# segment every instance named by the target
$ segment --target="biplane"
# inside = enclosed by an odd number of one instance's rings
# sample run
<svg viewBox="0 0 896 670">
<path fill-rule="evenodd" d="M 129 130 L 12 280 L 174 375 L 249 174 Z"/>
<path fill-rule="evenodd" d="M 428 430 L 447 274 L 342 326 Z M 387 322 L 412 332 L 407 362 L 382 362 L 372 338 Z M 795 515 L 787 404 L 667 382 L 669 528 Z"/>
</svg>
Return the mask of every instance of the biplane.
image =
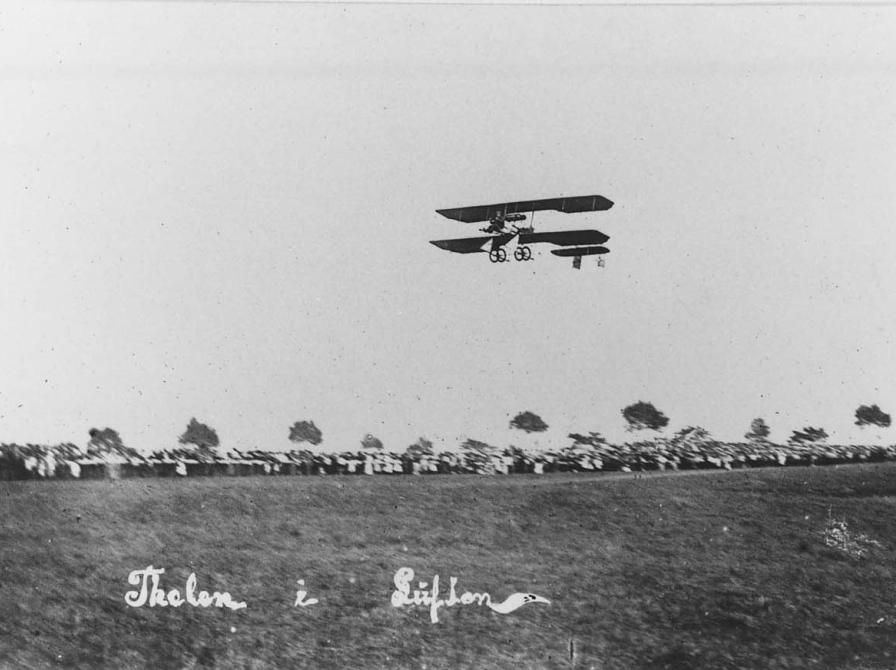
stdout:
<svg viewBox="0 0 896 670">
<path fill-rule="evenodd" d="M 597 230 L 574 230 L 550 232 L 536 232 L 534 228 L 534 212 L 550 210 L 566 213 L 604 211 L 610 209 L 614 203 L 601 195 L 583 196 L 551 198 L 436 210 L 440 214 L 450 219 L 466 223 L 488 222 L 486 226 L 479 229 L 486 235 L 474 237 L 430 241 L 437 247 L 456 253 L 487 253 L 492 264 L 508 261 L 507 247 L 512 247 L 513 258 L 518 261 L 532 260 L 531 244 L 547 243 L 561 248 L 550 250 L 553 255 L 573 258 L 573 268 L 580 269 L 582 257 L 594 255 L 602 256 L 610 251 L 604 245 L 610 237 Z M 524 223 L 530 215 L 528 226 Z"/>
</svg>

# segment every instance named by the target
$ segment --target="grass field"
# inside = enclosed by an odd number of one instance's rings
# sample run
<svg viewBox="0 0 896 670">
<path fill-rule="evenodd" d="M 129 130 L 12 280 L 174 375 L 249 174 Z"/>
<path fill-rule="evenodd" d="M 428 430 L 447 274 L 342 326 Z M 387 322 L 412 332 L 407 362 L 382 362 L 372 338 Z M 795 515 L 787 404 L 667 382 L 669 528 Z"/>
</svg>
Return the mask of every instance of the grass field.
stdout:
<svg viewBox="0 0 896 670">
<path fill-rule="evenodd" d="M 227 479 L 24 482 L 0 483 L 0 667 L 161 668 L 219 667 L 234 668 L 891 668 L 896 667 L 896 464 L 820 468 L 793 468 L 675 475 L 617 476 L 256 477 Z M 412 567 L 421 579 L 458 577 L 460 590 L 487 591 L 498 601 L 515 591 L 530 591 L 551 599 L 551 605 L 531 604 L 505 616 L 477 606 L 441 608 L 437 625 L 430 622 L 427 608 L 392 608 L 393 574 L 402 566 Z M 195 571 L 201 590 L 226 590 L 249 605 L 244 610 L 128 607 L 124 601 L 129 571 L 151 565 L 167 568 L 162 585 L 183 590 L 187 575 Z M 824 545 L 822 534 L 830 514 L 882 543 L 860 559 Z M 320 603 L 306 608 L 293 607 L 297 578 Z"/>
</svg>

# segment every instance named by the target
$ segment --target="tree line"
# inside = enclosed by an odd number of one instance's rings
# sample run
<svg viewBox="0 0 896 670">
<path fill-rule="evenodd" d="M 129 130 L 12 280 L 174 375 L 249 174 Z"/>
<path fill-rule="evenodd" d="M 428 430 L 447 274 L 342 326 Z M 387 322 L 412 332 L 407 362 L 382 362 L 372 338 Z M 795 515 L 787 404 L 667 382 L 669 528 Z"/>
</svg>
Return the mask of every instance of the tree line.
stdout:
<svg viewBox="0 0 896 670">
<path fill-rule="evenodd" d="M 621 413 L 627 425 L 627 430 L 635 432 L 650 431 L 659 432 L 668 425 L 670 419 L 650 402 L 638 401 L 622 409 Z M 178 440 L 180 444 L 193 449 L 200 455 L 209 455 L 221 444 L 216 429 L 192 417 Z M 126 446 L 117 430 L 107 427 L 102 429 L 92 428 L 89 432 L 88 454 L 115 453 L 126 456 L 136 452 Z M 298 420 L 289 427 L 288 440 L 297 445 L 319 446 L 323 441 L 323 433 L 313 420 Z M 891 425 L 891 417 L 876 404 L 858 406 L 854 413 L 856 426 L 886 428 Z M 542 433 L 548 430 L 548 425 L 537 413 L 527 410 L 516 414 L 508 423 L 511 428 L 527 433 Z M 787 442 L 794 445 L 822 444 L 829 436 L 824 427 L 807 426 L 793 431 Z M 744 436 L 750 442 L 763 442 L 769 439 L 771 428 L 762 417 L 754 418 Z M 433 454 L 433 443 L 423 436 L 406 448 L 406 452 L 416 457 Z M 598 432 L 591 432 L 587 435 L 572 432 L 569 436 L 575 443 L 592 444 L 605 441 Z M 360 447 L 364 450 L 383 450 L 384 446 L 380 439 L 369 433 L 360 438 Z M 486 443 L 468 438 L 460 447 L 465 451 L 486 453 L 493 448 Z M 699 426 L 689 426 L 677 432 L 677 436 L 709 437 L 709 431 Z"/>
</svg>

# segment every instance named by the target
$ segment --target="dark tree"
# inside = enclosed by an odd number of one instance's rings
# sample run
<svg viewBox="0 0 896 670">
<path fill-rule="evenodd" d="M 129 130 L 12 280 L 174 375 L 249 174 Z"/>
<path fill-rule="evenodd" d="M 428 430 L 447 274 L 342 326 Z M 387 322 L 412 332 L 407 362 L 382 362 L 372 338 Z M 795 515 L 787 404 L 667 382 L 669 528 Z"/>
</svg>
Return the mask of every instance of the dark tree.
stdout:
<svg viewBox="0 0 896 670">
<path fill-rule="evenodd" d="M 110 454 L 115 454 L 127 457 L 131 457 L 138 456 L 138 452 L 131 448 L 125 446 L 118 432 L 111 428 L 107 427 L 103 429 L 91 428 L 89 432 L 90 439 L 88 443 L 87 454 L 93 456 L 98 456 Z"/>
<path fill-rule="evenodd" d="M 770 428 L 762 418 L 754 418 L 750 425 L 750 430 L 743 436 L 748 440 L 757 442 L 766 440 L 770 434 Z"/>
<path fill-rule="evenodd" d="M 789 441 L 793 444 L 801 445 L 804 444 L 812 444 L 822 442 L 828 438 L 828 433 L 822 428 L 806 427 L 801 431 L 794 430 Z"/>
<path fill-rule="evenodd" d="M 636 403 L 628 406 L 621 411 L 627 423 L 628 422 L 628 430 L 637 430 L 648 429 L 657 431 L 663 428 L 668 424 L 669 420 L 666 416 L 649 402 L 640 401 Z"/>
<path fill-rule="evenodd" d="M 322 433 L 319 428 L 315 425 L 313 421 L 298 421 L 290 427 L 289 440 L 298 443 L 307 442 L 315 446 L 319 445 L 322 441 Z"/>
<path fill-rule="evenodd" d="M 219 445 L 219 439 L 215 430 L 205 424 L 198 422 L 195 417 L 191 419 L 183 435 L 179 436 L 179 443 L 184 445 L 191 444 L 203 451 L 207 451 Z"/>
<path fill-rule="evenodd" d="M 876 404 L 871 406 L 863 405 L 859 406 L 855 412 L 856 419 L 855 424 L 861 427 L 872 425 L 879 427 L 888 427 L 892 424 L 890 415 L 884 412 Z"/>
<path fill-rule="evenodd" d="M 510 422 L 510 427 L 522 430 L 528 433 L 537 432 L 543 432 L 547 430 L 548 426 L 538 415 L 528 411 L 524 411 L 515 416 Z"/>
<path fill-rule="evenodd" d="M 419 437 L 416 442 L 408 446 L 405 453 L 412 458 L 418 458 L 422 456 L 429 456 L 433 455 L 433 443 L 424 437 Z"/>
<path fill-rule="evenodd" d="M 368 449 L 383 450 L 383 444 L 381 440 L 369 433 L 361 440 L 362 449 Z"/>
<path fill-rule="evenodd" d="M 88 445 L 88 451 L 94 451 L 98 452 L 109 451 L 117 451 L 124 448 L 123 442 L 118 432 L 111 428 L 107 427 L 103 429 L 91 428 L 89 432 L 90 439 Z"/>
</svg>

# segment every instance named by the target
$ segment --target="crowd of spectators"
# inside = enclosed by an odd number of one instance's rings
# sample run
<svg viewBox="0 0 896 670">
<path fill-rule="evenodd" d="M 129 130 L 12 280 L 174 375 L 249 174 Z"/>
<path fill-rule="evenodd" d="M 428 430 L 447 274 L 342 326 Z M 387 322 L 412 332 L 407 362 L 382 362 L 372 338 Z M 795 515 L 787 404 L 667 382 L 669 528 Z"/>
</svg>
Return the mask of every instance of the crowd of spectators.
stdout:
<svg viewBox="0 0 896 670">
<path fill-rule="evenodd" d="M 526 473 L 671 470 L 688 469 L 721 469 L 797 465 L 819 465 L 896 459 L 896 445 L 886 446 L 807 444 L 778 444 L 765 440 L 730 443 L 684 433 L 670 439 L 659 439 L 613 445 L 593 433 L 589 436 L 571 435 L 572 441 L 568 447 L 554 451 L 525 451 L 512 446 L 502 449 L 476 443 L 477 447 L 432 453 L 409 450 L 397 453 L 382 449 L 366 449 L 334 453 L 304 449 L 282 452 L 258 450 L 222 452 L 210 449 L 177 448 L 157 451 L 148 456 L 127 448 L 101 450 L 80 448 L 70 443 L 51 446 L 31 444 L 0 444 L 0 479 L 100 478 L 274 475 L 521 474 Z"/>
</svg>

